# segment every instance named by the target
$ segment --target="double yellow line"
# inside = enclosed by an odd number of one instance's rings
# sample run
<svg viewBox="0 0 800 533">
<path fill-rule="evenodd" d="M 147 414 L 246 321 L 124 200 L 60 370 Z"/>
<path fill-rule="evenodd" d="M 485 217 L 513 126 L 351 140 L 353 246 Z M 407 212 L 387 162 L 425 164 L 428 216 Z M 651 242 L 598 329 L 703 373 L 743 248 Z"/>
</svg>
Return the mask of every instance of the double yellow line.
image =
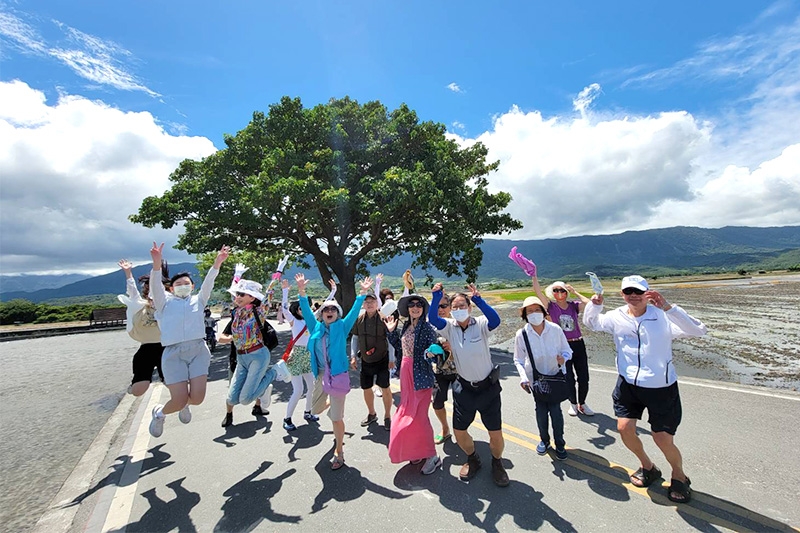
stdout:
<svg viewBox="0 0 800 533">
<path fill-rule="evenodd" d="M 690 504 L 676 504 L 670 501 L 665 494 L 649 492 L 648 488 L 638 487 L 629 482 L 629 478 L 636 470 L 609 461 L 593 453 L 567 446 L 568 453 L 599 466 L 600 468 L 569 458 L 562 462 L 583 472 L 623 488 L 630 492 L 647 498 L 654 502 L 664 506 L 675 506 L 675 511 L 687 514 L 718 526 L 740 532 L 759 531 L 744 528 L 742 524 L 732 522 L 716 514 L 704 511 Z M 800 532 L 799 528 L 791 526 L 736 505 L 693 491 L 692 501 L 743 518 L 749 522 L 763 526 L 771 530 L 791 532 Z M 541 440 L 539 436 L 506 423 L 502 423 L 504 440 L 534 451 Z M 484 425 L 476 420 L 470 426 L 488 433 Z M 448 401 L 445 405 L 448 414 L 452 415 L 452 403 Z M 391 386 L 394 392 L 400 392 L 400 387 L 392 382 Z M 669 488 L 669 481 L 662 484 L 666 492 Z M 613 472 L 621 472 L 625 474 L 624 478 Z"/>
</svg>

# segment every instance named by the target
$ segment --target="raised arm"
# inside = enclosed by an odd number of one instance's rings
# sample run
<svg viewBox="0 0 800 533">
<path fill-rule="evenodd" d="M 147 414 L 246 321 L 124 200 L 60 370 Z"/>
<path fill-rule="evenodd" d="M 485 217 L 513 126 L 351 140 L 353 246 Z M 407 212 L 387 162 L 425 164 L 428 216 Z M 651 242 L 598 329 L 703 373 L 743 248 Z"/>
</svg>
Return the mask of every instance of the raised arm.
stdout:
<svg viewBox="0 0 800 533">
<path fill-rule="evenodd" d="M 295 320 L 294 316 L 290 313 L 289 308 L 289 300 L 288 296 L 289 292 L 289 281 L 283 278 L 281 281 L 282 296 L 281 305 L 285 319 L 289 321 L 290 324 L 293 324 Z"/>
<path fill-rule="evenodd" d="M 664 311 L 667 318 L 670 322 L 671 333 L 673 338 L 693 337 L 702 336 L 707 333 L 707 327 L 702 322 L 691 316 L 681 308 L 671 304 L 658 292 L 654 290 L 650 290 L 645 293 L 645 296 L 651 304 L 659 308 Z"/>
<path fill-rule="evenodd" d="M 378 303 L 379 309 L 384 303 L 380 294 L 381 286 L 383 278 L 383 273 L 378 273 L 375 278 L 374 291 Z"/>
<path fill-rule="evenodd" d="M 313 311 L 312 311 L 306 296 L 306 287 L 307 281 L 302 273 L 295 274 L 295 279 L 298 287 L 299 297 L 299 302 L 303 318 L 307 326 L 309 334 L 313 334 L 318 326 L 319 322 L 317 321 Z"/>
<path fill-rule="evenodd" d="M 164 242 L 159 247 L 154 241 L 150 253 L 153 262 L 150 276 L 150 280 L 155 280 L 155 283 L 150 283 L 150 296 L 152 297 L 154 308 L 159 311 L 162 311 L 166 304 L 166 292 L 162 283 L 161 284 L 162 275 L 161 271 L 163 254 Z"/>
<path fill-rule="evenodd" d="M 344 317 L 344 324 L 347 331 L 351 330 L 353 328 L 354 324 L 358 317 L 366 295 L 368 291 L 372 286 L 372 278 L 367 277 L 360 282 L 360 294 L 356 299 L 352 307 L 349 311 L 346 317 Z"/>
<path fill-rule="evenodd" d="M 592 330 L 597 331 L 604 331 L 609 333 L 613 333 L 613 323 L 603 314 L 601 314 L 603 310 L 603 303 L 604 299 L 602 295 L 594 295 L 585 307 L 583 318 L 583 324 Z"/>
<path fill-rule="evenodd" d="M 541 287 L 539 283 L 538 278 L 536 275 L 531 276 L 532 284 L 534 291 L 536 295 L 545 306 L 547 306 L 549 301 L 544 291 Z"/>
<path fill-rule="evenodd" d="M 203 305 L 209 300 L 213 289 L 215 280 L 219 272 L 220 267 L 230 254 L 230 247 L 223 245 L 218 253 L 212 266 L 209 270 L 205 277 L 200 290 L 199 297 Z"/>
<path fill-rule="evenodd" d="M 486 302 L 482 298 L 477 288 L 474 284 L 470 284 L 469 287 L 472 293 L 471 298 L 472 302 L 481 310 L 488 320 L 488 328 L 490 332 L 500 326 L 501 321 L 500 317 L 496 311 Z M 438 309 L 438 303 L 437 305 L 437 311 Z"/>
<path fill-rule="evenodd" d="M 438 315 L 438 306 L 442 298 L 443 293 L 442 284 L 437 282 L 432 289 L 432 301 L 428 311 L 428 319 L 430 324 L 440 331 L 446 328 L 447 324 L 447 321 Z"/>
<path fill-rule="evenodd" d="M 583 312 L 586 306 L 590 301 L 590 299 L 576 291 L 570 284 L 566 284 L 565 286 L 568 291 L 578 297 L 580 301 L 578 307 L 578 311 Z"/>
<path fill-rule="evenodd" d="M 132 263 L 126 259 L 121 259 L 118 264 L 125 274 L 126 280 L 126 291 L 129 298 L 134 301 L 138 300 L 141 297 L 137 286 L 132 274 Z"/>
</svg>

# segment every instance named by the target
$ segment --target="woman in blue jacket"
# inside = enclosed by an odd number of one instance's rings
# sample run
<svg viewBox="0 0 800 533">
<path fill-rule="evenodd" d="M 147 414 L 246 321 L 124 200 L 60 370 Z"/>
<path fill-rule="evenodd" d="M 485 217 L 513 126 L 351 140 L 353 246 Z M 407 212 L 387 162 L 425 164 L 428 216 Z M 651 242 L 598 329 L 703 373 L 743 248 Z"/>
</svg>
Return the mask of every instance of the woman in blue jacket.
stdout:
<svg viewBox="0 0 800 533">
<path fill-rule="evenodd" d="M 372 285 L 372 280 L 368 277 L 360 282 L 361 291 L 348 314 L 344 317 L 341 306 L 334 300 L 327 300 L 319 308 L 319 321 L 309 305 L 305 290 L 307 281 L 301 272 L 294 276 L 298 287 L 300 307 L 309 332 L 308 348 L 311 355 L 311 368 L 316 380 L 312 402 L 312 412 L 317 415 L 329 407 L 328 416 L 332 421 L 336 443 L 335 454 L 331 464 L 332 470 L 337 470 L 344 465 L 343 442 L 345 427 L 343 419 L 346 395 L 349 391 L 349 374 L 350 362 L 346 345 L 347 337 L 359 315 L 366 294 Z"/>
</svg>

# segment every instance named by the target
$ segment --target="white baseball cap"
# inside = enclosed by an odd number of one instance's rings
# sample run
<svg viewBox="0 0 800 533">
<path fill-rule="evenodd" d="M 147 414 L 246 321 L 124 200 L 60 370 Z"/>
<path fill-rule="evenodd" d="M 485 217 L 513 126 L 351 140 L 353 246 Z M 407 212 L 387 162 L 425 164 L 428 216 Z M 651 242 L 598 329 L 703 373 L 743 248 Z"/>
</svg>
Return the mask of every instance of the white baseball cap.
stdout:
<svg viewBox="0 0 800 533">
<path fill-rule="evenodd" d="M 623 278 L 621 284 L 621 289 L 623 290 L 630 287 L 645 291 L 649 290 L 649 286 L 645 278 L 641 276 L 637 275 L 632 275 Z"/>
</svg>

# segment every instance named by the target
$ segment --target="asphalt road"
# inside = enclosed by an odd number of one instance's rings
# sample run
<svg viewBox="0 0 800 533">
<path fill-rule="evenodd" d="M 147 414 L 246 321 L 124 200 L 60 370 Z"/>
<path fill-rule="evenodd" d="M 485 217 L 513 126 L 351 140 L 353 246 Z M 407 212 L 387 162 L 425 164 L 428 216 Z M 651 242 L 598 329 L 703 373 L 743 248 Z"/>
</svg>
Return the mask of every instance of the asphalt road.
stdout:
<svg viewBox="0 0 800 533">
<path fill-rule="evenodd" d="M 616 375 L 601 367 L 592 368 L 590 402 L 599 414 L 590 418 L 566 418 L 566 437 L 570 457 L 565 463 L 533 452 L 538 441 L 531 397 L 521 392 L 510 356 L 496 353 L 503 375 L 503 408 L 506 449 L 504 460 L 512 481 L 504 490 L 491 484 L 487 435 L 478 421 L 471 430 L 486 466 L 470 484 L 458 481 L 457 472 L 466 457 L 453 442 L 440 447 L 445 467 L 429 477 L 420 475 L 419 466 L 390 464 L 387 454 L 388 433 L 380 426 L 359 427 L 365 411 L 358 389 L 349 394 L 346 409 L 346 467 L 336 473 L 329 468 L 333 441 L 330 423 L 325 417 L 317 424 L 303 424 L 291 434 L 279 427 L 290 386 L 281 383 L 275 388 L 271 417 L 255 419 L 243 406 L 236 409 L 236 426 L 221 429 L 226 380 L 212 380 L 206 401 L 195 409 L 189 426 L 168 419 L 163 437 L 154 440 L 147 432 L 149 408 L 169 395 L 162 386 L 136 404 L 93 480 L 72 494 L 60 493 L 61 501 L 84 501 L 72 530 L 79 531 L 353 531 L 467 531 L 550 530 L 567 531 L 624 530 L 649 526 L 660 531 L 703 530 L 793 531 L 800 522 L 799 494 L 800 464 L 792 444 L 800 441 L 795 421 L 800 413 L 800 395 L 699 380 L 683 380 L 684 420 L 677 437 L 695 492 L 693 503 L 677 507 L 666 499 L 666 488 L 657 484 L 647 490 L 631 487 L 626 478 L 638 466 L 618 438 L 609 397 Z M 667 465 L 643 429 L 646 448 L 668 476 Z M 215 358 L 219 374 L 223 356 Z"/>
</svg>

